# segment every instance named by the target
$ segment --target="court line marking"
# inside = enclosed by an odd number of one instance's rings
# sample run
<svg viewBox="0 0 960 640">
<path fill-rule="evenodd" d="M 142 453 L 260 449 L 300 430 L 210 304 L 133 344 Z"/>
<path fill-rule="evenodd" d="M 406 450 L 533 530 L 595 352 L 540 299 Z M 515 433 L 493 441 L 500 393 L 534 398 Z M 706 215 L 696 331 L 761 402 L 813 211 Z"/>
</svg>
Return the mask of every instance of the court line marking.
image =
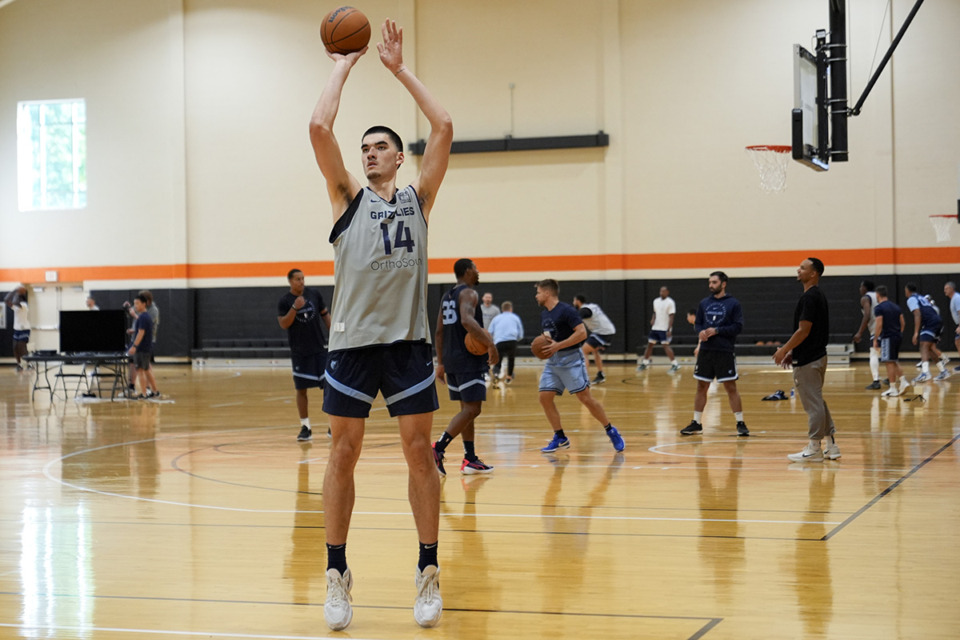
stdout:
<svg viewBox="0 0 960 640">
<path fill-rule="evenodd" d="M 918 472 L 922 468 L 946 450 L 954 445 L 960 438 L 960 434 L 957 434 L 950 440 L 936 451 L 922 461 L 891 485 L 885 489 L 857 511 L 820 539 L 825 542 L 833 537 L 860 516 L 900 486 L 908 479 Z"/>
<path fill-rule="evenodd" d="M 290 640 L 336 640 L 334 636 L 297 636 L 272 634 L 268 635 L 203 631 L 182 631 L 155 629 L 87 626 L 53 625 L 49 624 L 41 625 L 25 625 L 0 623 L 0 628 L 4 627 L 28 631 L 40 630 L 53 631 L 71 631 L 83 633 L 94 632 L 105 632 L 135 634 L 167 635 L 192 637 L 199 636 L 226 638 L 234 638 Z M 355 638 L 354 640 L 367 640 Z"/>
</svg>

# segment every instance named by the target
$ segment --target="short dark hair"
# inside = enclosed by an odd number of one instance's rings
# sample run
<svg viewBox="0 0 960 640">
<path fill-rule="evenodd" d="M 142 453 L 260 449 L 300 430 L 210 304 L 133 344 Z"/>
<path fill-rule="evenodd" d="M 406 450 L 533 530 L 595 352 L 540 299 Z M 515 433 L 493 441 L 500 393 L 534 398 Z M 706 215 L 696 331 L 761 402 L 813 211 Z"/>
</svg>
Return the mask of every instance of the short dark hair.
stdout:
<svg viewBox="0 0 960 640">
<path fill-rule="evenodd" d="M 148 303 L 148 299 L 147 296 L 143 293 L 139 293 L 135 298 L 140 301 L 145 305 L 149 304 Z"/>
<path fill-rule="evenodd" d="M 474 263 L 471 259 L 463 258 L 456 261 L 454 265 L 454 271 L 455 275 L 458 279 L 463 277 L 468 269 L 474 266 Z"/>
<path fill-rule="evenodd" d="M 148 306 L 153 304 L 153 296 L 150 290 L 141 290 L 137 297 L 143 296 L 145 299 L 144 301 Z"/>
<path fill-rule="evenodd" d="M 912 282 L 907 282 L 905 286 L 906 290 L 912 293 L 916 293 L 918 291 L 918 287 L 917 284 L 911 281 Z"/>
<path fill-rule="evenodd" d="M 696 309 L 688 309 L 687 314 L 688 315 L 696 315 L 697 312 Z"/>
<path fill-rule="evenodd" d="M 817 258 L 813 257 L 808 257 L 807 260 L 811 262 L 814 269 L 817 272 L 818 276 L 822 276 L 824 271 L 824 265 L 822 261 Z"/>
<path fill-rule="evenodd" d="M 557 281 L 553 279 L 545 279 L 537 282 L 535 285 L 538 288 L 542 289 L 551 290 L 555 295 L 559 294 L 559 285 Z"/>
<path fill-rule="evenodd" d="M 293 268 L 295 269 L 292 269 L 288 272 L 287 277 L 288 283 L 293 278 L 295 274 L 300 273 L 303 271 L 297 268 Z"/>
<path fill-rule="evenodd" d="M 876 286 L 875 291 L 878 296 L 888 297 L 888 288 L 884 285 Z"/>
<path fill-rule="evenodd" d="M 403 144 L 399 135 L 390 128 L 383 125 L 376 125 L 366 130 L 361 138 L 361 141 L 370 134 L 381 133 L 386 134 L 396 147 L 398 151 L 403 151 Z"/>
<path fill-rule="evenodd" d="M 870 292 L 875 290 L 875 285 L 873 281 L 865 279 L 861 281 L 861 285 L 866 289 L 866 291 Z"/>
<path fill-rule="evenodd" d="M 585 304 L 587 303 L 587 298 L 582 294 L 578 294 L 575 296 L 575 300 L 579 301 L 580 303 Z"/>
<path fill-rule="evenodd" d="M 728 280 L 728 276 L 722 271 L 715 271 L 711 273 L 708 275 L 713 276 L 717 276 L 722 283 L 726 283 Z"/>
</svg>

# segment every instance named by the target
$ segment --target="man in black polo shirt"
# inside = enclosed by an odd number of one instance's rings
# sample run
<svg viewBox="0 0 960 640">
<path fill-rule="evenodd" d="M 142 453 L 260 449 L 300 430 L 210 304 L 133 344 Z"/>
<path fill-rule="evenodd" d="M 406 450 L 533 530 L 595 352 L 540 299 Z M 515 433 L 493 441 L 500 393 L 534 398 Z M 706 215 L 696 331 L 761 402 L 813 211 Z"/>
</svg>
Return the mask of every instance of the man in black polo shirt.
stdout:
<svg viewBox="0 0 960 640">
<path fill-rule="evenodd" d="M 313 435 L 309 419 L 307 389 L 314 387 L 324 388 L 324 374 L 327 348 L 320 322 L 324 323 L 329 331 L 331 319 L 321 294 L 304 286 L 304 273 L 298 269 L 293 269 L 287 274 L 291 289 L 278 302 L 278 321 L 281 327 L 287 330 L 291 355 L 294 382 L 297 393 L 297 406 L 301 423 L 301 429 L 298 436 L 298 441 L 309 441 Z"/>
<path fill-rule="evenodd" d="M 842 456 L 834 438 L 835 425 L 822 393 L 827 363 L 826 349 L 829 338 L 829 317 L 827 301 L 818 285 L 824 270 L 823 262 L 813 257 L 803 260 L 797 271 L 797 278 L 803 285 L 804 291 L 799 300 L 794 315 L 794 334 L 774 355 L 774 362 L 784 367 L 793 366 L 794 386 L 808 416 L 808 444 L 802 451 L 786 456 L 793 462 L 811 461 L 822 462 L 825 457 L 834 461 Z M 826 437 L 826 447 L 821 451 L 821 441 Z"/>
</svg>

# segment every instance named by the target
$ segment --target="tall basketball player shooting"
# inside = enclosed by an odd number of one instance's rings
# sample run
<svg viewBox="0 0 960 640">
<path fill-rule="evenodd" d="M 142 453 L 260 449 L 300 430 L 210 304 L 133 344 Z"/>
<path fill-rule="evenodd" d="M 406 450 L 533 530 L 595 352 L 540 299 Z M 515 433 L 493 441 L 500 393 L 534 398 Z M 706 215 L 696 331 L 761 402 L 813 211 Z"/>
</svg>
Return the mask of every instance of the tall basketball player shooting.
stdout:
<svg viewBox="0 0 960 640">
<path fill-rule="evenodd" d="M 345 629 L 352 619 L 351 595 L 352 576 L 346 562 L 345 548 L 355 494 L 353 473 L 361 450 L 366 418 L 377 392 L 383 393 L 390 414 L 398 418 L 402 447 L 408 466 L 408 492 L 420 544 L 414 617 L 419 625 L 430 628 L 439 621 L 442 611 L 438 577 L 439 480 L 431 446 L 432 412 L 438 409 L 427 308 L 427 221 L 448 164 L 453 132 L 451 116 L 403 62 L 402 31 L 390 19 L 382 25 L 382 41 L 377 47 L 382 64 L 408 91 L 432 127 L 422 159 L 421 172 L 408 187 L 396 189 L 397 171 L 405 159 L 400 136 L 385 126 L 372 127 L 362 135 L 360 151 L 367 184 L 365 188 L 346 168 L 333 129 L 343 87 L 351 70 L 368 49 L 348 54 L 327 53 L 335 65 L 313 113 L 309 132 L 318 165 L 326 181 L 333 214 L 333 229 L 329 239 L 334 248 L 335 283 L 323 410 L 330 415 L 332 442 L 323 487 L 328 555 L 326 621 L 333 630 Z"/>
</svg>

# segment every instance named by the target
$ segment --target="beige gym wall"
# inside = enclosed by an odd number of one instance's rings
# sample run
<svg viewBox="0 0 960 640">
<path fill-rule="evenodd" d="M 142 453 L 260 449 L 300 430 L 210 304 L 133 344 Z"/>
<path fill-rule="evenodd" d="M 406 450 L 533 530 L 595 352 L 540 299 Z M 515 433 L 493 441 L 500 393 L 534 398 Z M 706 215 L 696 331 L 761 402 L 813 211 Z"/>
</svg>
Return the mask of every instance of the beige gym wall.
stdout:
<svg viewBox="0 0 960 640">
<path fill-rule="evenodd" d="M 405 28 L 406 60 L 453 115 L 457 139 L 610 133 L 609 148 L 454 155 L 432 219 L 431 255 L 435 260 L 469 256 L 497 266 L 484 272 L 485 280 L 518 280 L 560 269 L 563 278 L 699 277 L 702 267 L 685 268 L 686 256 L 735 252 L 740 274 L 783 274 L 776 253 L 823 251 L 849 262 L 831 273 L 946 272 L 956 269 L 958 242 L 936 244 L 926 216 L 955 212 L 960 162 L 960 45 L 950 27 L 960 24 L 959 3 L 925 3 L 859 117 L 850 119 L 850 161 L 820 174 L 791 162 L 784 194 L 764 195 L 744 145 L 789 143 L 789 114 L 793 101 L 792 42 L 808 46 L 815 29 L 827 27 L 827 1 L 709 0 L 534 1 L 372 0 L 361 6 L 373 22 L 375 43 L 384 17 L 397 17 Z M 0 11 L 0 283 L 45 269 L 70 269 L 103 287 L 133 282 L 172 287 L 276 283 L 282 265 L 300 261 L 322 269 L 331 261 L 329 205 L 307 138 L 308 119 L 331 66 L 317 37 L 319 20 L 331 7 L 305 1 L 150 0 L 17 0 Z M 18 213 L 16 190 L 16 102 L 23 99 L 87 98 L 89 205 L 78 212 Z M 427 135 L 428 126 L 370 49 L 346 85 L 336 131 L 348 166 L 359 173 L 358 136 L 371 123 L 389 124 L 409 143 Z M 892 20 L 880 0 L 850 0 L 848 16 L 851 48 L 850 103 L 856 102 L 869 76 L 879 33 L 881 55 L 914 2 L 894 0 Z M 401 181 L 414 177 L 418 158 L 408 154 Z"/>
</svg>

